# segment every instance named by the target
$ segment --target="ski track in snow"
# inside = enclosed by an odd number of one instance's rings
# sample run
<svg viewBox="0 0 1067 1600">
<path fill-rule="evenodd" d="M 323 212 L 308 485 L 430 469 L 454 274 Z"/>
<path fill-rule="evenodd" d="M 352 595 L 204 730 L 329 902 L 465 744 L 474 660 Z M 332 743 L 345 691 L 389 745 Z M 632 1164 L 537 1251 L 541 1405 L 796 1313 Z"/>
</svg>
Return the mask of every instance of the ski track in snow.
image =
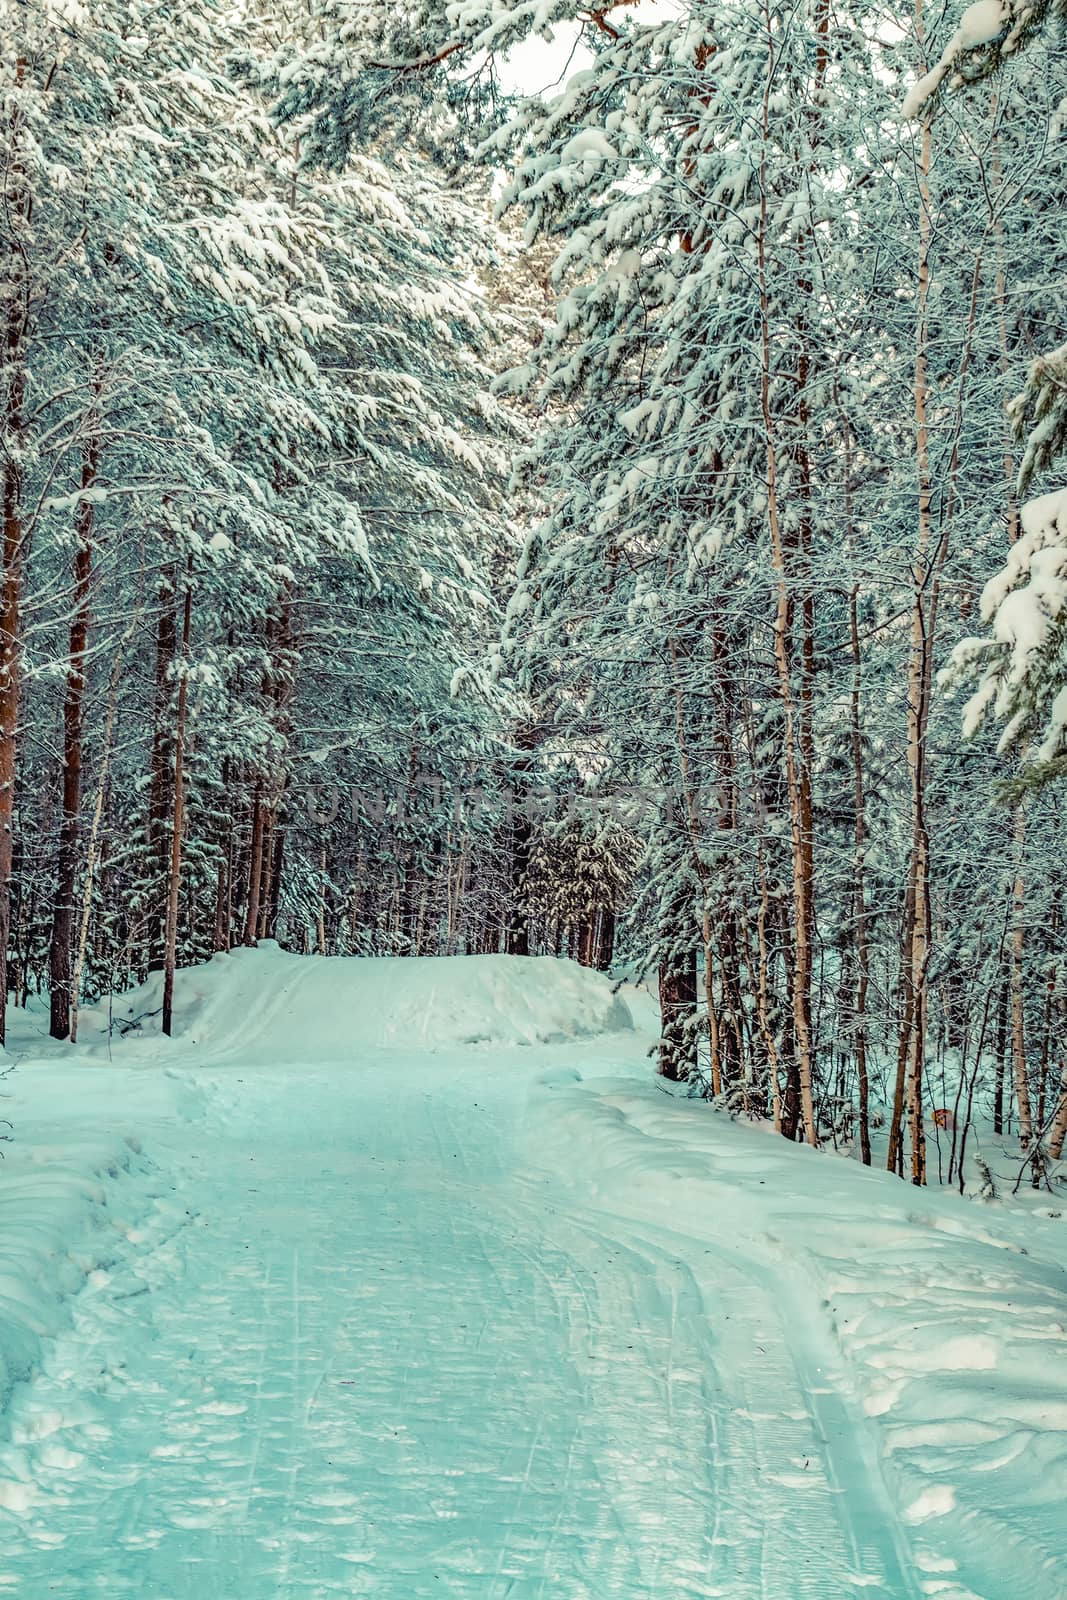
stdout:
<svg viewBox="0 0 1067 1600">
<path fill-rule="evenodd" d="M 10 1443 L 0 1452 L 0 1596 L 174 1600 L 327 1600 L 331 1595 L 478 1600 L 831 1600 L 861 1594 L 895 1600 L 962 1591 L 915 1561 L 909 1527 L 886 1487 L 874 1431 L 806 1287 L 782 1267 L 634 1204 L 604 1206 L 577 1161 L 565 1175 L 531 1164 L 529 1102 L 537 1095 L 543 1134 L 556 1086 L 567 1094 L 578 1074 L 552 1064 L 550 1049 L 414 1056 L 378 1050 L 346 1062 L 281 1065 L 274 1029 L 295 998 L 312 1013 L 328 996 L 303 976 L 256 1008 L 253 1044 L 228 1034 L 206 1063 L 185 1070 L 187 1127 L 161 1135 L 153 1153 L 176 1186 L 72 1304 L 72 1322 L 12 1407 Z"/>
</svg>

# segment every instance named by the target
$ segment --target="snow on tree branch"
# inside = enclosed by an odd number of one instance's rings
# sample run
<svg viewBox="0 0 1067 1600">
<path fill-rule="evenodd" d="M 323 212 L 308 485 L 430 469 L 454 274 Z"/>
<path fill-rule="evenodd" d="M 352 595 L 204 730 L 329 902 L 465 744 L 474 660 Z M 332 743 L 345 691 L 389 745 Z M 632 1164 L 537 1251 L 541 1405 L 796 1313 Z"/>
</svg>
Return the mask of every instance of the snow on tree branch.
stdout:
<svg viewBox="0 0 1067 1600">
<path fill-rule="evenodd" d="M 936 66 L 917 81 L 908 92 L 901 108 L 904 118 L 915 118 L 928 111 L 945 85 L 952 89 L 975 83 L 991 76 L 1038 35 L 1052 19 L 1067 17 L 1067 0 L 974 0 L 963 13 Z"/>
<path fill-rule="evenodd" d="M 1021 512 L 1022 531 L 1001 571 L 985 585 L 981 603 L 982 618 L 990 625 L 992 639 L 966 638 L 956 648 L 943 676 L 947 683 L 959 682 L 984 667 L 980 685 L 967 703 L 964 714 L 964 736 L 973 736 L 990 715 L 1006 724 L 999 743 L 1002 751 L 1030 743 L 1032 760 L 1039 764 L 1051 763 L 1062 754 L 1067 737 L 1067 487 L 1030 501 Z"/>
</svg>

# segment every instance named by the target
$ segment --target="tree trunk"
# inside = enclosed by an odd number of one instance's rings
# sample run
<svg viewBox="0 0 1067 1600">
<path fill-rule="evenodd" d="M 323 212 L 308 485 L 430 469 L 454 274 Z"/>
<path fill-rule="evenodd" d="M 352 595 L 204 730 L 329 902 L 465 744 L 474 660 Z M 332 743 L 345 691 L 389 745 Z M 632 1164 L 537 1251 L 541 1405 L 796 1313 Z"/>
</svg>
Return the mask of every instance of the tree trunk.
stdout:
<svg viewBox="0 0 1067 1600">
<path fill-rule="evenodd" d="M 580 927 L 578 946 L 578 963 L 587 968 L 592 967 L 594 963 L 594 952 L 596 921 L 597 912 L 591 912 L 583 918 Z"/>
<path fill-rule="evenodd" d="M 316 927 L 317 945 L 317 951 L 320 956 L 325 956 L 327 952 L 326 931 L 326 895 L 328 876 L 328 861 L 326 847 L 322 846 L 320 862 L 320 880 Z"/>
<path fill-rule="evenodd" d="M 600 913 L 597 932 L 596 951 L 594 964 L 599 971 L 606 972 L 610 970 L 613 961 L 616 920 L 615 911 L 610 908 L 603 908 Z"/>
<path fill-rule="evenodd" d="M 792 581 L 779 507 L 777 433 L 771 399 L 772 349 L 767 253 L 770 224 L 768 151 L 770 143 L 771 101 L 776 61 L 775 34 L 768 0 L 764 8 L 768 61 L 761 108 L 760 214 L 757 235 L 757 258 L 760 307 L 760 403 L 765 435 L 767 509 L 777 593 L 774 633 L 774 651 L 784 723 L 783 739 L 789 809 L 794 913 L 793 969 L 791 976 L 792 1006 L 800 1112 L 807 1143 L 819 1144 L 814 1105 L 814 1069 L 811 1015 L 813 903 L 812 814 L 808 752 L 808 708 L 798 705 L 792 666 Z M 783 1133 L 788 1131 L 788 1118 L 783 1118 Z"/>
<path fill-rule="evenodd" d="M 22 457 L 23 412 L 26 392 L 25 345 L 27 326 L 28 285 L 21 239 L 9 255 L 7 297 L 3 337 L 7 385 L 3 422 L 5 448 L 2 489 L 2 572 L 0 576 L 0 1046 L 5 1042 L 8 983 L 7 960 L 10 923 L 18 723 L 22 670 L 21 605 L 26 539 L 22 499 L 23 480 Z M 20 232 L 29 215 L 29 200 L 21 151 L 22 118 L 17 98 L 26 78 L 26 61 L 20 56 L 15 63 L 14 82 L 16 93 L 9 119 L 12 155 L 8 171 L 4 204 L 9 225 Z"/>
<path fill-rule="evenodd" d="M 660 1074 L 673 1081 L 685 1081 L 696 1066 L 696 1041 L 693 1026 L 697 1003 L 696 953 L 694 951 L 683 966 L 663 965 L 659 974 L 659 997 L 661 1017 L 661 1037 L 658 1056 Z"/>
<path fill-rule="evenodd" d="M 1033 1122 L 1026 1052 L 1024 970 L 1026 904 L 1025 899 L 1025 881 L 1022 870 L 1025 824 L 1024 806 L 1020 801 L 1015 812 L 1015 838 L 1016 868 L 1012 888 L 1012 936 L 1010 950 L 1010 986 L 1011 1038 L 1013 1075 L 1019 1118 L 1019 1136 L 1021 1148 L 1025 1153 L 1033 1139 Z"/>
<path fill-rule="evenodd" d="M 505 950 L 509 955 L 530 955 L 530 924 L 526 898 L 526 881 L 530 866 L 533 832 L 530 812 L 532 800 L 531 784 L 534 768 L 533 753 L 538 745 L 538 730 L 532 722 L 526 722 L 517 729 L 514 742 L 518 755 L 512 764 L 513 788 L 511 799 L 513 809 L 509 885 Z"/>
<path fill-rule="evenodd" d="M 272 900 L 276 812 L 274 808 L 269 807 L 266 814 L 263 839 L 259 917 L 257 928 L 257 939 L 266 939 Z"/>
<path fill-rule="evenodd" d="M 853 763 L 854 837 L 853 886 L 855 928 L 856 985 L 853 1007 L 853 1042 L 857 1069 L 858 1105 L 861 1158 L 864 1165 L 871 1166 L 869 1107 L 869 1077 L 867 1053 L 866 1008 L 869 983 L 869 967 L 865 873 L 867 829 L 866 825 L 861 710 L 861 658 L 858 628 L 857 603 L 858 589 L 854 585 L 850 597 L 850 629 L 853 659 L 853 679 L 851 709 L 851 740 Z"/>
<path fill-rule="evenodd" d="M 165 936 L 162 1032 L 171 1036 L 177 944 L 182 835 L 184 823 L 184 758 L 192 595 L 192 559 L 190 555 L 187 569 L 181 638 L 182 670 L 179 686 L 175 734 L 175 748 L 170 865 Z"/>
<path fill-rule="evenodd" d="M 70 1041 L 76 1042 L 81 980 L 87 945 L 100 830 L 103 815 L 112 748 L 112 740 L 125 647 L 138 624 L 140 618 L 136 616 L 120 642 L 113 665 L 103 732 L 99 779 L 87 846 L 80 921 L 71 984 Z"/>
<path fill-rule="evenodd" d="M 996 1044 L 993 1113 L 993 1130 L 996 1135 L 1002 1135 L 1004 1130 L 1004 1095 L 1007 1034 L 1008 1000 L 1008 986 L 1002 983 L 999 997 Z"/>
<path fill-rule="evenodd" d="M 265 927 L 264 936 L 271 939 L 277 939 L 278 931 L 281 887 L 284 859 L 285 828 L 276 824 L 273 829 L 273 850 L 270 865 L 270 883 L 265 909 Z"/>
<path fill-rule="evenodd" d="M 213 948 L 214 953 L 221 953 L 229 949 L 228 886 L 229 885 L 228 854 L 223 854 L 220 858 L 217 871 Z"/>
<path fill-rule="evenodd" d="M 923 1110 L 927 1008 L 926 974 L 929 957 L 930 893 L 930 858 L 925 806 L 926 784 L 926 740 L 928 726 L 933 607 L 927 596 L 932 542 L 931 506 L 932 484 L 929 448 L 928 389 L 929 294 L 932 217 L 929 178 L 933 150 L 929 116 L 922 127 L 919 166 L 919 226 L 918 285 L 913 388 L 918 497 L 917 549 L 913 567 L 913 594 L 907 704 L 907 760 L 911 791 L 912 835 L 903 941 L 906 1000 L 905 1032 L 901 1036 L 901 1054 L 907 1061 L 906 1100 L 911 1149 L 911 1177 L 916 1186 L 926 1183 L 926 1146 Z M 922 0 L 917 0 L 917 30 L 922 39 Z"/>
<path fill-rule="evenodd" d="M 1060 1080 L 1058 1105 L 1052 1119 L 1049 1135 L 1049 1155 L 1053 1161 L 1059 1161 L 1062 1157 L 1067 1136 L 1067 997 L 1061 987 L 1056 1005 L 1059 1017 L 1059 1026 L 1053 1033 L 1058 1042 Z"/>
<path fill-rule="evenodd" d="M 173 777 L 171 770 L 171 725 L 172 703 L 171 674 L 177 642 L 176 597 L 176 569 L 171 565 L 161 574 L 159 591 L 161 607 L 157 626 L 153 734 L 148 824 L 148 881 L 145 887 L 148 903 L 146 923 L 147 945 L 147 968 L 149 972 L 161 970 L 165 964 L 165 904 L 169 851 L 167 820 Z"/>
<path fill-rule="evenodd" d="M 81 499 L 75 514 L 76 551 L 74 561 L 74 597 L 69 639 L 69 661 L 63 716 L 63 754 L 62 805 L 56 867 L 56 886 L 50 945 L 50 1035 L 65 1040 L 70 1030 L 72 951 L 81 793 L 86 651 L 88 646 L 94 507 L 90 499 Z M 91 489 L 96 479 L 99 460 L 99 437 L 95 430 L 83 453 L 81 484 L 83 492 Z"/>
<path fill-rule="evenodd" d="M 252 806 L 252 821 L 248 860 L 248 885 L 245 918 L 242 941 L 245 946 L 255 946 L 257 938 L 263 866 L 265 811 L 261 786 L 257 783 Z"/>
</svg>

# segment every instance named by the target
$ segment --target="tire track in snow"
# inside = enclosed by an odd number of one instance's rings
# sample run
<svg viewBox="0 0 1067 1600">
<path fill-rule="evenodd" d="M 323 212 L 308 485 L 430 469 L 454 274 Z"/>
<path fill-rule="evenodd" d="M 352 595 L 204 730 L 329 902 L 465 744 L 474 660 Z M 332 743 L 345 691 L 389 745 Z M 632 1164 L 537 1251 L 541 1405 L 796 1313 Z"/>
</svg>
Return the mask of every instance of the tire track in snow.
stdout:
<svg viewBox="0 0 1067 1600">
<path fill-rule="evenodd" d="M 326 1069 L 229 1073 L 182 1169 L 204 1217 L 183 1235 L 184 1282 L 150 1257 L 139 1264 L 152 1290 L 119 1308 L 98 1295 L 62 1351 L 58 1434 L 87 1461 L 53 1494 L 37 1461 L 27 1467 L 43 1498 L 0 1530 L 21 1594 L 45 1597 L 56 1582 L 64 1600 L 152 1595 L 154 1600 L 431 1600 L 801 1600 L 841 1595 L 852 1556 L 828 1485 L 796 1491 L 759 1483 L 755 1445 L 772 1472 L 784 1452 L 813 1431 L 800 1397 L 785 1440 L 755 1417 L 763 1404 L 747 1368 L 756 1312 L 728 1319 L 762 1290 L 723 1259 L 703 1265 L 677 1235 L 594 1212 L 578 1189 L 518 1172 L 512 1143 L 527 1085 L 513 1064 L 493 1079 L 482 1064 L 440 1060 Z M 795 1573 L 781 1504 L 810 1501 L 812 1576 Z M 89 1357 L 96 1345 L 122 1344 L 125 1376 L 117 1385 Z"/>
<path fill-rule="evenodd" d="M 663 1206 L 655 1196 L 635 1205 L 630 1187 L 609 1185 L 613 1209 L 605 1207 L 590 1175 L 590 1197 L 578 1199 L 577 1206 L 604 1246 L 623 1237 L 653 1261 L 672 1251 L 699 1269 L 700 1290 L 708 1327 L 722 1339 L 717 1317 L 731 1315 L 716 1305 L 716 1288 L 733 1280 L 734 1285 L 722 1305 L 741 1306 L 757 1292 L 764 1306 L 763 1317 L 780 1338 L 779 1366 L 791 1368 L 825 1474 L 836 1521 L 849 1556 L 851 1585 L 897 1600 L 920 1600 L 923 1594 L 909 1540 L 883 1474 L 876 1437 L 855 1396 L 841 1357 L 813 1311 L 809 1293 L 786 1262 L 761 1261 L 747 1239 L 744 1251 L 702 1232 L 690 1234 L 661 1218 Z M 709 1337 L 708 1359 L 725 1384 L 745 1374 L 747 1365 L 743 1342 L 734 1341 L 729 1361 L 714 1358 L 714 1340 Z M 781 1424 L 781 1406 L 774 1403 L 758 1416 L 773 1430 Z M 788 1471 L 782 1489 L 794 1493 L 802 1487 L 799 1471 Z M 793 1582 L 805 1586 L 804 1574 L 794 1573 Z M 582 1182 L 571 1180 L 576 1194 L 581 1195 Z M 639 1140 L 651 1136 L 634 1128 Z M 820 1593 L 816 1578 L 811 1593 Z"/>
</svg>

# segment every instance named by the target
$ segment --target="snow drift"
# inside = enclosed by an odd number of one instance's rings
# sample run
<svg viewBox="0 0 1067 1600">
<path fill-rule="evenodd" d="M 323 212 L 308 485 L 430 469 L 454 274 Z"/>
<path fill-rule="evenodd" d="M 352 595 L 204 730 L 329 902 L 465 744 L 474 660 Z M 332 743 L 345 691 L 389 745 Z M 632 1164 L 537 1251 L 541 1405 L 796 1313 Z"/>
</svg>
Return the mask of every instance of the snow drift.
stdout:
<svg viewBox="0 0 1067 1600">
<path fill-rule="evenodd" d="M 333 958 L 292 956 L 267 940 L 256 949 L 240 949 L 177 974 L 175 1044 L 209 1051 L 213 1058 L 239 1050 L 242 1060 L 276 1064 L 301 1061 L 312 1045 L 316 1061 L 352 1059 L 365 1049 L 443 1050 L 475 1046 L 536 1045 L 633 1029 L 630 1011 L 603 974 L 551 957 Z M 83 1014 L 80 1042 L 95 1053 L 117 1035 L 124 1037 L 136 1057 L 157 1048 L 162 979 L 157 975 L 131 994 Z"/>
</svg>

